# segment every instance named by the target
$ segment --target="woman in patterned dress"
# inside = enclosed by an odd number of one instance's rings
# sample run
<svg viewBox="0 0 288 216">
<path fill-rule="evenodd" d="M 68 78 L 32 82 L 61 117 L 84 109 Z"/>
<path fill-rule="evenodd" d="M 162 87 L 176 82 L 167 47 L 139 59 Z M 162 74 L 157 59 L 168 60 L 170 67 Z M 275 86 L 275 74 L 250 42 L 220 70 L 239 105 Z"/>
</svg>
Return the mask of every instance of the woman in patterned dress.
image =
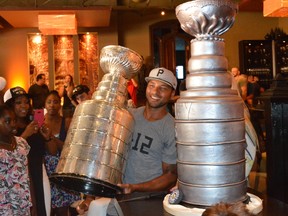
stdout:
<svg viewBox="0 0 288 216">
<path fill-rule="evenodd" d="M 32 206 L 31 201 L 29 185 L 28 164 L 27 156 L 29 152 L 30 148 L 26 140 L 21 137 L 13 136 L 16 132 L 16 118 L 15 114 L 8 106 L 4 105 L 0 105 L 0 215 L 3 216 L 30 216 L 30 207 Z"/>
<path fill-rule="evenodd" d="M 61 106 L 60 101 L 60 97 L 57 91 L 51 90 L 45 102 L 45 107 L 47 111 L 45 118 L 45 125 L 50 129 L 51 133 L 50 139 L 46 143 L 46 147 L 47 151 L 45 157 L 45 165 L 47 170 L 48 176 L 55 172 L 59 159 L 60 155 L 66 136 L 67 131 L 70 123 L 67 119 L 63 118 L 60 114 Z M 51 205 L 52 206 L 51 215 L 56 216 L 64 216 L 71 215 L 69 208 L 72 203 L 80 199 L 80 194 L 75 192 L 69 191 L 51 182 L 51 196 L 52 200 Z"/>
</svg>

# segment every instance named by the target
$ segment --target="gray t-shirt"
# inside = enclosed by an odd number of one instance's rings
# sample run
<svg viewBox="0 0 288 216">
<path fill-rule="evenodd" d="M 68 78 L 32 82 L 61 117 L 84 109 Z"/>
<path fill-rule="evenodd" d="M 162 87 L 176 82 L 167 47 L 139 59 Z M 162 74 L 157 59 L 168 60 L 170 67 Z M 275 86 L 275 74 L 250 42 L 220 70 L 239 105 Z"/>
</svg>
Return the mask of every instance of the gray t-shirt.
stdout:
<svg viewBox="0 0 288 216">
<path fill-rule="evenodd" d="M 158 177 L 163 174 L 162 169 L 162 162 L 169 164 L 176 164 L 177 154 L 176 150 L 175 129 L 175 124 L 173 116 L 169 113 L 164 117 L 160 120 L 155 121 L 151 122 L 147 121 L 144 117 L 144 107 L 139 107 L 139 108 L 130 110 L 135 120 L 135 125 L 133 135 L 133 139 L 130 144 L 127 162 L 126 165 L 125 175 L 123 181 L 125 183 L 135 184 L 148 181 Z"/>
</svg>

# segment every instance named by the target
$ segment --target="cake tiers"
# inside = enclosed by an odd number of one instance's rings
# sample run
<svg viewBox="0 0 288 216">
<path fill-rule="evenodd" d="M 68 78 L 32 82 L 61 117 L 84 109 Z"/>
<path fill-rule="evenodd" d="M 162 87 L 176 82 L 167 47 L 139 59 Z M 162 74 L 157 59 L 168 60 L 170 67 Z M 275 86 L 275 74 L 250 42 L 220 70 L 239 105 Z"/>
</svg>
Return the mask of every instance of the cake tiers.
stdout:
<svg viewBox="0 0 288 216">
<path fill-rule="evenodd" d="M 224 56 L 225 52 L 225 45 L 223 41 L 213 40 L 192 40 L 190 44 L 191 48 L 191 57 L 188 62 L 188 69 L 189 73 L 205 71 L 205 72 L 218 70 L 219 71 L 227 71 L 228 63 L 226 57 Z"/>
<path fill-rule="evenodd" d="M 206 88 L 230 88 L 231 84 L 231 75 L 227 71 L 228 63 L 226 57 L 224 56 L 225 52 L 225 44 L 223 41 L 207 40 L 192 40 L 190 46 L 191 44 L 191 57 L 188 63 L 188 69 L 189 73 L 186 77 L 186 89 Z"/>
<path fill-rule="evenodd" d="M 237 10 L 237 5 L 228 0 L 194 0 L 177 6 L 176 15 L 183 30 L 196 37 L 191 42 L 191 56 L 189 60 L 187 69 L 189 73 L 186 77 L 186 86 L 187 90 L 180 93 L 180 97 L 175 104 L 175 119 L 177 150 L 178 158 L 177 162 L 178 178 L 178 188 L 183 194 L 182 202 L 193 205 L 210 206 L 220 202 L 235 203 L 247 199 L 247 185 L 245 173 L 245 129 L 244 112 L 242 102 L 236 91 L 231 90 L 232 77 L 228 72 L 228 62 L 225 56 L 225 42 L 219 36 L 232 26 Z"/>
</svg>

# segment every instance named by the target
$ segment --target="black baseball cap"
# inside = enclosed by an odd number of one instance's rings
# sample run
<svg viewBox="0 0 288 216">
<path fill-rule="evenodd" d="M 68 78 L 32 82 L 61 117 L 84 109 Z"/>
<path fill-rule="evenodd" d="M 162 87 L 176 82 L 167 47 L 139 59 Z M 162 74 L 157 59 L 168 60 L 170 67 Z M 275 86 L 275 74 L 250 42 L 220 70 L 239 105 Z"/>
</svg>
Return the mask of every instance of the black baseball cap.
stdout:
<svg viewBox="0 0 288 216">
<path fill-rule="evenodd" d="M 28 95 L 25 90 L 21 87 L 17 86 L 18 87 L 11 88 L 6 91 L 3 98 L 4 103 L 7 103 L 5 102 L 12 100 L 10 99 L 14 99 L 20 96 L 27 96 L 29 99 Z"/>
<path fill-rule="evenodd" d="M 79 95 L 85 92 L 86 93 L 88 94 L 90 90 L 88 86 L 84 85 L 76 85 L 78 86 L 74 87 L 72 95 L 72 99 L 75 100 L 76 100 L 77 95 Z"/>
</svg>

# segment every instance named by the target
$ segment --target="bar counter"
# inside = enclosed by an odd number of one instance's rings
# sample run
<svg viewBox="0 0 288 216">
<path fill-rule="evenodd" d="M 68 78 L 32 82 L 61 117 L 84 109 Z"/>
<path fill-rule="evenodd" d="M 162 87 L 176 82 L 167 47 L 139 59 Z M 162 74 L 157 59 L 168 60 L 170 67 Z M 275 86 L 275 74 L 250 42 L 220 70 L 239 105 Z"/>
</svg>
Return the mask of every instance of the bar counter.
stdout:
<svg viewBox="0 0 288 216">
<path fill-rule="evenodd" d="M 132 195 L 119 198 L 118 199 L 119 204 L 125 216 L 148 216 L 146 215 L 153 216 L 173 216 L 166 212 L 163 207 L 163 200 L 166 194 L 162 193 L 142 193 L 140 194 Z M 256 216 L 288 216 L 288 204 L 285 203 L 273 198 L 266 195 L 263 195 L 258 192 L 248 188 L 248 192 L 253 194 L 264 200 L 263 201 L 263 210 Z"/>
</svg>

